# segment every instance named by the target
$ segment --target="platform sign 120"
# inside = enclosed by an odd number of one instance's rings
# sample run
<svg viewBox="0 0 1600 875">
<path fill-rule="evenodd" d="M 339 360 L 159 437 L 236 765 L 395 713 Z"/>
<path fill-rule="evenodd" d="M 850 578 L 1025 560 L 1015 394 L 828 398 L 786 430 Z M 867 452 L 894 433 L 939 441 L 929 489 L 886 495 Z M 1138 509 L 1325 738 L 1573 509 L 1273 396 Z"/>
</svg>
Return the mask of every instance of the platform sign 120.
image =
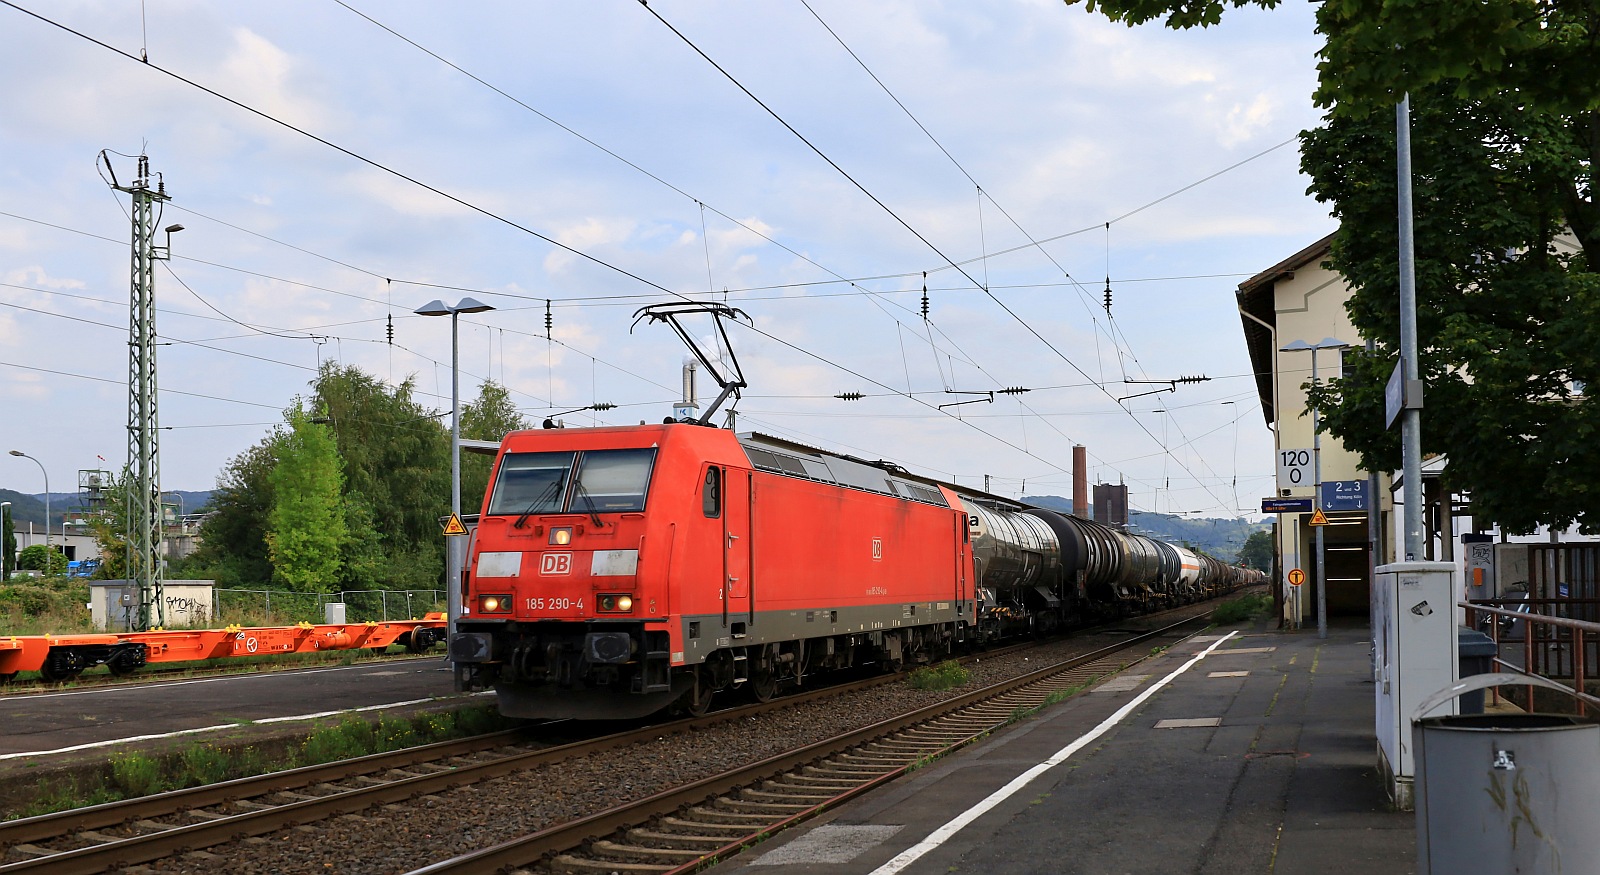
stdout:
<svg viewBox="0 0 1600 875">
<path fill-rule="evenodd" d="M 1280 489 L 1299 487 L 1308 487 L 1313 485 L 1313 453 L 1310 448 L 1302 449 L 1283 449 L 1278 452 L 1277 484 Z"/>
</svg>

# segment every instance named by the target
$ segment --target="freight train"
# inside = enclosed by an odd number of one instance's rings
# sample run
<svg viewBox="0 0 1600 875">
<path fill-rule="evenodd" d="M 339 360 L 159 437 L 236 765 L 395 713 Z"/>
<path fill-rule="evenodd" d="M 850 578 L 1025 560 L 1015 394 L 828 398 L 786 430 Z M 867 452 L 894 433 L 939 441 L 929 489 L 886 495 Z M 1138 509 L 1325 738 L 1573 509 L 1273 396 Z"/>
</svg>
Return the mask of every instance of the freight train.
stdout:
<svg viewBox="0 0 1600 875">
<path fill-rule="evenodd" d="M 505 436 L 467 553 L 460 616 L 449 648 L 462 689 L 496 689 L 502 713 L 514 717 L 610 719 L 643 716 L 668 707 L 702 714 L 717 692 L 743 689 L 762 701 L 820 671 L 875 664 L 889 669 L 936 660 L 960 647 L 1188 602 L 1259 581 L 1261 573 L 1122 530 L 911 474 L 896 465 L 830 453 L 765 435 L 673 422 L 657 425 L 518 431 Z"/>
</svg>

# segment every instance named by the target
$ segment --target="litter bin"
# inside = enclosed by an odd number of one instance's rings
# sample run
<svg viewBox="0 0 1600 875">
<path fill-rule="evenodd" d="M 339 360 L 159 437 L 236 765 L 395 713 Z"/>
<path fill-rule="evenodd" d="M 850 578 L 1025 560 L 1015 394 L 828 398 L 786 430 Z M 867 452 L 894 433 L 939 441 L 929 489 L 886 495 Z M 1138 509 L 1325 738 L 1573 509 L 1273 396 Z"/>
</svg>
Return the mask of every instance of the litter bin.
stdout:
<svg viewBox="0 0 1600 875">
<path fill-rule="evenodd" d="M 1466 872 L 1600 874 L 1600 830 L 1595 829 L 1595 812 L 1600 811 L 1600 724 L 1567 715 L 1519 713 L 1425 717 L 1433 708 L 1463 693 L 1507 683 L 1530 684 L 1571 691 L 1547 679 L 1511 674 L 1484 674 L 1462 681 L 1428 699 L 1414 717 L 1418 872 L 1433 875 Z"/>
<path fill-rule="evenodd" d="M 1494 671 L 1493 659 L 1497 654 L 1497 645 L 1491 637 L 1479 631 L 1463 626 L 1458 628 L 1458 651 L 1459 677 L 1464 679 L 1470 676 L 1488 674 Z M 1484 714 L 1484 690 L 1478 689 L 1462 693 L 1459 697 L 1459 713 L 1463 715 Z"/>
</svg>

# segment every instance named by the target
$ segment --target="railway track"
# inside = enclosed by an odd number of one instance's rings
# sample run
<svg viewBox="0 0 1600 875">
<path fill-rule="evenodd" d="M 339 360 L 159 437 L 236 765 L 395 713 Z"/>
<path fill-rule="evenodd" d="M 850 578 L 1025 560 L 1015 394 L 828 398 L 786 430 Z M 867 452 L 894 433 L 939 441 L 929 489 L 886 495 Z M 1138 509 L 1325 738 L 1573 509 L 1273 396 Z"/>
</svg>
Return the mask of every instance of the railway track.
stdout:
<svg viewBox="0 0 1600 875">
<path fill-rule="evenodd" d="M 472 873 L 530 871 L 560 875 L 607 875 L 618 872 L 688 873 L 728 858 L 778 832 L 886 784 L 918 766 L 966 746 L 1015 719 L 1121 669 L 1126 649 L 1155 641 L 1177 639 L 1202 618 L 1185 619 L 1064 662 L 908 714 L 772 757 L 744 768 L 659 793 L 648 798 L 415 870 L 408 875 L 466 875 Z"/>
<path fill-rule="evenodd" d="M 225 843 L 364 812 L 382 816 L 385 806 L 395 806 L 501 776 L 674 735 L 697 732 L 714 725 L 901 680 L 893 674 L 783 697 L 775 701 L 547 748 L 515 731 L 293 770 L 0 824 L 0 875 L 25 872 L 92 873 L 173 857 Z M 961 745 L 1010 718 L 1015 709 L 1034 707 L 1054 690 L 1080 685 L 1116 667 L 1089 663 L 1054 686 L 1037 685 L 966 716 L 948 718 L 917 733 L 848 755 L 851 759 L 814 769 L 781 785 L 808 788 L 812 796 L 847 797 L 864 790 L 838 786 L 839 773 L 891 780 L 905 765 Z M 680 824 L 694 821 L 675 813 L 618 816 L 636 821 L 615 847 L 628 848 L 652 831 L 642 825 L 652 817 L 663 817 L 668 834 L 692 837 L 667 839 L 671 851 L 693 850 L 695 859 L 718 850 L 711 840 L 768 832 L 773 824 L 817 805 L 838 803 L 818 798 L 766 803 L 760 795 L 730 808 L 741 816 L 706 815 L 722 823 L 695 833 Z M 1090 662 L 1171 632 L 1170 626 L 1145 635 L 1134 635 L 1089 657 Z M 584 838 L 617 829 L 600 829 L 593 817 L 560 829 L 580 829 Z M 529 859 L 562 854 L 581 842 L 572 841 L 557 852 L 542 846 Z M 951 701 L 967 703 L 1000 694 L 991 688 Z M 780 769 L 771 759 L 755 767 L 765 779 Z M 860 732 L 864 738 L 894 731 L 879 723 Z M 739 791 L 701 788 L 700 799 Z M 1026 645 L 981 653 L 979 658 L 993 658 Z M 450 871 L 488 871 L 469 861 Z M 764 815 L 754 821 L 740 818 L 758 811 Z M 599 846 L 608 853 L 637 853 Z M 590 871 L 575 863 L 570 871 Z M 901 720 L 932 720 L 926 715 Z M 812 752 L 809 762 L 825 755 Z"/>
<path fill-rule="evenodd" d="M 111 868 L 156 860 L 243 838 L 265 835 L 294 826 L 362 812 L 377 806 L 394 805 L 507 774 L 627 746 L 666 735 L 686 733 L 753 714 L 901 680 L 892 674 L 789 696 L 765 703 L 565 744 L 541 747 L 537 741 L 518 742 L 529 730 L 519 729 L 296 769 L 0 823 L 0 875 L 37 872 L 58 875 L 101 872 Z"/>
</svg>

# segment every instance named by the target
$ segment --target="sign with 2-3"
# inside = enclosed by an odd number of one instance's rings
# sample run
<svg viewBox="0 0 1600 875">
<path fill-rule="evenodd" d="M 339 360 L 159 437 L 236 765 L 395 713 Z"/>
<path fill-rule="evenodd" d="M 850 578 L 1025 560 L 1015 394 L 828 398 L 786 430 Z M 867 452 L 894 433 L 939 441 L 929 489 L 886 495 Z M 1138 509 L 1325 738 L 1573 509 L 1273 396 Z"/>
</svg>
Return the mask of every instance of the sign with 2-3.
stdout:
<svg viewBox="0 0 1600 875">
<path fill-rule="evenodd" d="M 1283 449 L 1278 451 L 1277 485 L 1281 489 L 1285 489 L 1304 486 L 1309 488 L 1313 483 L 1313 451 L 1309 447 L 1300 449 Z"/>
<path fill-rule="evenodd" d="M 1324 482 L 1321 486 L 1320 507 L 1326 511 L 1359 511 L 1368 509 L 1368 480 L 1352 480 L 1350 481 L 1334 481 Z"/>
</svg>

